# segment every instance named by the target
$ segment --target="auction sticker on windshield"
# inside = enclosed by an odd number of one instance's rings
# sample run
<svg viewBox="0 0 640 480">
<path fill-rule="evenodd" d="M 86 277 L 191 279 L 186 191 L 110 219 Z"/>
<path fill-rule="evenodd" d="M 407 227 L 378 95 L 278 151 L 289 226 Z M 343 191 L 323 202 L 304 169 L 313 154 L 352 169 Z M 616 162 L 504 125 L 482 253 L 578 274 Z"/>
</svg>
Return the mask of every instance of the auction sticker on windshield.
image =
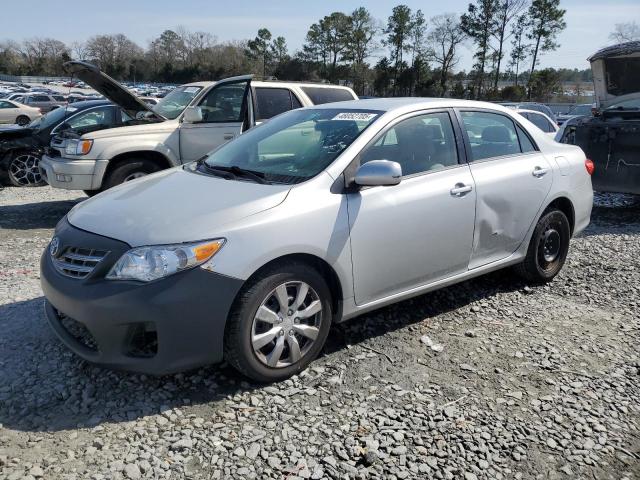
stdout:
<svg viewBox="0 0 640 480">
<path fill-rule="evenodd" d="M 360 121 L 370 121 L 378 115 L 373 113 L 355 112 L 344 112 L 339 114 L 332 118 L 332 120 L 339 120 Z"/>
</svg>

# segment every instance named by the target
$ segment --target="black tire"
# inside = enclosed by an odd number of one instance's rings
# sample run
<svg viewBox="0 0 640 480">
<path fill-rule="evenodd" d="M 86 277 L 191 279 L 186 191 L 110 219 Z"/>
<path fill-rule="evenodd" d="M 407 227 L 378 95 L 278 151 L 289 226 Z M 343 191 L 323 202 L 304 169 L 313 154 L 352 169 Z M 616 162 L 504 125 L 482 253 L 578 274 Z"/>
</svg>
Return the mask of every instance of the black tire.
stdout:
<svg viewBox="0 0 640 480">
<path fill-rule="evenodd" d="M 29 124 L 31 120 L 30 119 L 30 118 L 24 115 L 21 115 L 17 117 L 15 123 L 19 125 L 20 126 L 25 126 Z"/>
<path fill-rule="evenodd" d="M 523 262 L 515 267 L 516 272 L 526 280 L 536 283 L 545 283 L 551 281 L 561 270 L 565 262 L 568 252 L 571 234 L 569 221 L 562 211 L 554 209 L 543 213 L 536 226 L 529 245 L 526 257 Z"/>
<path fill-rule="evenodd" d="M 83 190 L 83 191 L 88 197 L 92 197 L 96 195 L 102 191 L 103 190 Z"/>
<path fill-rule="evenodd" d="M 7 177 L 10 184 L 17 187 L 38 187 L 46 184 L 39 169 L 40 154 L 37 152 L 24 151 L 13 153 L 7 168 Z"/>
<path fill-rule="evenodd" d="M 243 287 L 231 310 L 225 330 L 224 345 L 224 355 L 227 362 L 247 377 L 260 382 L 271 382 L 283 380 L 300 372 L 320 354 L 329 332 L 332 320 L 331 293 L 323 277 L 314 269 L 306 264 L 291 262 L 268 269 Z M 264 301 L 282 284 L 292 285 L 298 282 L 305 282 L 310 288 L 310 295 L 315 295 L 323 309 L 317 314 L 317 336 L 299 360 L 287 366 L 269 367 L 254 349 L 252 342 L 252 336 L 254 325 L 254 317 Z M 289 345 L 289 338 L 285 337 L 286 349 L 289 353 L 287 358 L 292 358 Z M 276 344 L 278 337 L 274 337 L 273 343 L 266 345 L 267 349 Z M 307 342 L 306 337 L 296 334 L 301 342 Z"/>
<path fill-rule="evenodd" d="M 131 158 L 115 166 L 108 174 L 104 182 L 103 183 L 101 191 L 116 186 L 137 176 L 144 176 L 159 171 L 160 167 L 153 161 L 146 159 L 141 159 Z"/>
</svg>

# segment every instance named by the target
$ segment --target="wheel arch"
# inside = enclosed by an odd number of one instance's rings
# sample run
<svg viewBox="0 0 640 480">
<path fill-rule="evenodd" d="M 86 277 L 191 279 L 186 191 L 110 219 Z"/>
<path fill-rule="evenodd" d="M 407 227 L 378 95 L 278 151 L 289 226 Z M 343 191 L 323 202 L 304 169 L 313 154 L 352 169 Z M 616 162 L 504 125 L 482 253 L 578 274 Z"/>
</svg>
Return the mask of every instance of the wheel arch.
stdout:
<svg viewBox="0 0 640 480">
<path fill-rule="evenodd" d="M 115 168 L 131 159 L 144 159 L 152 161 L 158 165 L 162 169 L 172 168 L 173 164 L 163 153 L 151 150 L 143 150 L 139 151 L 131 151 L 115 155 L 109 162 L 103 178 L 103 182 Z"/>
<path fill-rule="evenodd" d="M 547 206 L 544 211 L 542 215 L 549 211 L 553 209 L 557 209 L 563 212 L 567 218 L 569 222 L 570 230 L 572 237 L 574 232 L 575 224 L 575 209 L 572 201 L 568 197 L 564 196 L 560 196 L 553 199 Z"/>
<path fill-rule="evenodd" d="M 280 256 L 269 261 L 260 267 L 251 274 L 244 283 L 243 288 L 268 269 L 276 268 L 280 265 L 292 262 L 304 264 L 314 269 L 324 277 L 331 294 L 331 300 L 333 315 L 338 322 L 341 317 L 343 293 L 342 283 L 337 273 L 333 267 L 323 259 L 315 255 L 306 253 L 293 253 Z M 239 292 L 236 297 L 240 295 Z"/>
</svg>

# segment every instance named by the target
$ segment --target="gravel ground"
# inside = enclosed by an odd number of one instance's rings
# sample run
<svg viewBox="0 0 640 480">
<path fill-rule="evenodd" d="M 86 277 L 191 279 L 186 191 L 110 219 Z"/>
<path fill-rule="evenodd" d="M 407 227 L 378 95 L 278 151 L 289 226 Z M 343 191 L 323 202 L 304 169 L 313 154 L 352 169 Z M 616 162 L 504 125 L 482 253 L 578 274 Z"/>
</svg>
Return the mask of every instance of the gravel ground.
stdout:
<svg viewBox="0 0 640 480">
<path fill-rule="evenodd" d="M 79 200 L 79 194 L 47 189 L 3 189 L 0 198 L 0 479 L 278 478 L 397 479 L 411 478 L 462 479 L 640 479 L 640 201 L 620 196 L 597 196 L 591 227 L 573 242 L 566 267 L 550 286 L 528 286 L 505 270 L 374 312 L 334 328 L 324 353 L 304 374 L 280 384 L 266 386 L 249 383 L 224 365 L 162 378 L 108 371 L 82 362 L 63 347 L 44 322 L 37 261 L 58 219 Z"/>
</svg>

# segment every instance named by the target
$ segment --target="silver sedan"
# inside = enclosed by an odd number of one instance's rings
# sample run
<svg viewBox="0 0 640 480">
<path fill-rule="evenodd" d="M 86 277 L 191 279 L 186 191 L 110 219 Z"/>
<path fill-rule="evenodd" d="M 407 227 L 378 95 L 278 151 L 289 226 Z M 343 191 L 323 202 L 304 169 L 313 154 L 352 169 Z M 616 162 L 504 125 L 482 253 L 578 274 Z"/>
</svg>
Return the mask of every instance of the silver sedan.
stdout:
<svg viewBox="0 0 640 480">
<path fill-rule="evenodd" d="M 343 102 L 290 111 L 252 129 L 201 160 L 123 184 L 77 206 L 58 225 L 54 238 L 42 258 L 42 282 L 49 321 L 64 342 L 83 358 L 106 366 L 163 374 L 225 359 L 249 377 L 260 381 L 280 380 L 301 371 L 320 353 L 331 326 L 377 308 L 495 270 L 512 267 L 530 282 L 549 282 L 559 273 L 567 257 L 571 237 L 589 225 L 592 201 L 591 175 L 594 166 L 579 148 L 556 143 L 518 113 L 492 104 L 453 100 L 408 98 Z"/>
</svg>

